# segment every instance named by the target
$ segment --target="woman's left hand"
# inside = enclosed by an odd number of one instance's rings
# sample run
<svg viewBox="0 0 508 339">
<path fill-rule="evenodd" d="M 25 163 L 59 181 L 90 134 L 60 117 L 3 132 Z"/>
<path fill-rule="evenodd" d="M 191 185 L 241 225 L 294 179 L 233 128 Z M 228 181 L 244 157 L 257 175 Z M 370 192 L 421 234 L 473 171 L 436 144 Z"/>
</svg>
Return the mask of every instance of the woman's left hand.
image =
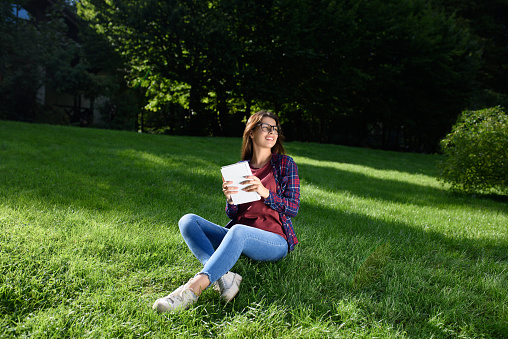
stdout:
<svg viewBox="0 0 508 339">
<path fill-rule="evenodd" d="M 256 192 L 262 197 L 266 199 L 269 196 L 270 192 L 261 182 L 259 178 L 255 176 L 247 176 L 244 178 L 248 180 L 242 182 L 241 184 L 246 185 L 250 185 L 246 187 L 243 190 L 247 192 Z"/>
</svg>

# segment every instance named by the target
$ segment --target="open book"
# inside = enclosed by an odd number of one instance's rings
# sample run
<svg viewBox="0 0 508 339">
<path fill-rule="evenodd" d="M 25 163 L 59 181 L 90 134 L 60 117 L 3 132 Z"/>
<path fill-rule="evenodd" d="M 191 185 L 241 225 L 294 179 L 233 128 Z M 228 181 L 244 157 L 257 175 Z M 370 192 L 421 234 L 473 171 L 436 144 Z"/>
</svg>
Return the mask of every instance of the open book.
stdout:
<svg viewBox="0 0 508 339">
<path fill-rule="evenodd" d="M 243 161 L 238 163 L 222 167 L 221 169 L 222 175 L 225 181 L 230 181 L 234 182 L 230 186 L 238 187 L 238 193 L 232 194 L 231 196 L 233 203 L 237 205 L 254 201 L 260 200 L 260 195 L 256 192 L 246 192 L 242 190 L 242 189 L 250 185 L 240 185 L 241 182 L 245 181 L 245 176 L 249 176 L 253 174 L 252 173 L 248 161 Z"/>
</svg>

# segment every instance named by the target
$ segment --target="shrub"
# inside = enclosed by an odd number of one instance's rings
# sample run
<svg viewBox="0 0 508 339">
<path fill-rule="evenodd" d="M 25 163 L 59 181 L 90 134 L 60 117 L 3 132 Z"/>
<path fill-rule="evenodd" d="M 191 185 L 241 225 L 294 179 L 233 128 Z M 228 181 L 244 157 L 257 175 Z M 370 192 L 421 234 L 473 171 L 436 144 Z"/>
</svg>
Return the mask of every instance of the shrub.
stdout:
<svg viewBox="0 0 508 339">
<path fill-rule="evenodd" d="M 486 193 L 493 192 L 504 194 L 508 193 L 508 117 L 500 106 L 474 111 L 464 111 L 458 119 L 451 132 L 440 142 L 445 157 L 440 164 L 440 180 L 451 184 L 452 189 L 468 192 Z"/>
</svg>

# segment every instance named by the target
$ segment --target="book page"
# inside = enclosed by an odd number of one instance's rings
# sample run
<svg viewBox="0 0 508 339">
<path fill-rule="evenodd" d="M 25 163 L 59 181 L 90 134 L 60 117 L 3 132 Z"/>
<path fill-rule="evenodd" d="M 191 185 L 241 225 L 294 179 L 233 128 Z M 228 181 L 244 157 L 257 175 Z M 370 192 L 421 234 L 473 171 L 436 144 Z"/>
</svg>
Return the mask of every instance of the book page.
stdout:
<svg viewBox="0 0 508 339">
<path fill-rule="evenodd" d="M 246 192 L 241 190 L 250 185 L 243 185 L 239 184 L 245 180 L 245 176 L 253 175 L 252 174 L 248 161 L 243 161 L 238 163 L 227 166 L 221 168 L 222 175 L 225 181 L 230 181 L 234 182 L 230 186 L 238 187 L 238 193 L 230 195 L 234 203 L 236 205 L 250 202 L 260 200 L 260 195 L 256 192 Z"/>
</svg>

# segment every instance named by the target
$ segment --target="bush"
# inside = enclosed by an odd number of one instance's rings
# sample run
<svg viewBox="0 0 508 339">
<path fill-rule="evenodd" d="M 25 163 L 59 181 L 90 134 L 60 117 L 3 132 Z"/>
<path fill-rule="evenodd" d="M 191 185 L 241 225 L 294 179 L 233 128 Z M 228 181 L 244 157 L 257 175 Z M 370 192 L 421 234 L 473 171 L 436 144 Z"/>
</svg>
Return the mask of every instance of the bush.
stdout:
<svg viewBox="0 0 508 339">
<path fill-rule="evenodd" d="M 452 189 L 464 191 L 470 193 L 497 193 L 504 194 L 508 193 L 508 117 L 500 106 L 474 111 L 464 111 L 458 119 L 451 132 L 441 142 L 444 158 L 440 165 L 440 180 L 451 184 Z"/>
</svg>

